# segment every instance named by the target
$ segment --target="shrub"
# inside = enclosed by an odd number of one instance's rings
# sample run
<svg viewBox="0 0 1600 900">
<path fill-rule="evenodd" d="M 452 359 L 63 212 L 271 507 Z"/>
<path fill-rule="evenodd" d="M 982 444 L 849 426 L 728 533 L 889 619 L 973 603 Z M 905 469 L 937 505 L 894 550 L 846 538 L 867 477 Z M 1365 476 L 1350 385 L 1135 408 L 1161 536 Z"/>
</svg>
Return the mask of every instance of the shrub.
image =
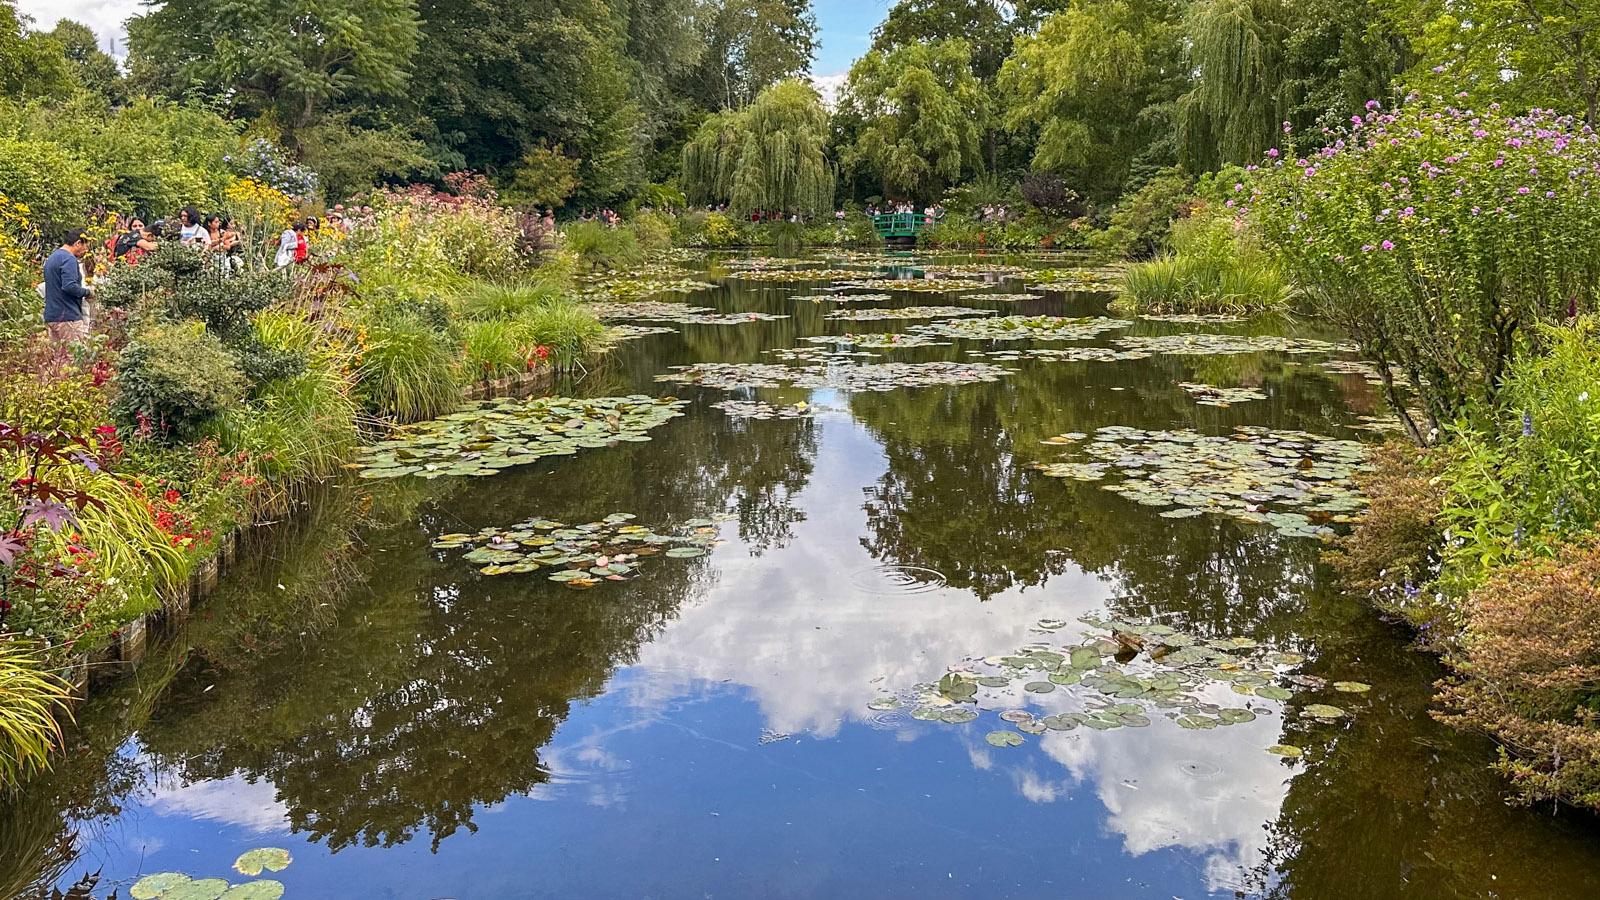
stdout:
<svg viewBox="0 0 1600 900">
<path fill-rule="evenodd" d="M 84 161 L 56 142 L 44 140 L 19 140 L 0 133 L 0 183 L 11 202 L 23 204 L 25 214 L 47 242 L 57 240 L 65 229 L 82 225 L 84 215 L 96 186 L 96 180 Z"/>
<path fill-rule="evenodd" d="M 1600 228 L 1600 137 L 1570 119 L 1543 111 L 1520 117 L 1418 103 L 1391 114 L 1371 113 L 1310 158 L 1275 163 L 1253 196 L 1253 213 L 1291 278 L 1322 314 L 1344 329 L 1386 376 L 1390 363 L 1400 366 L 1417 388 L 1426 415 L 1420 423 L 1405 413 L 1398 386 L 1386 382 L 1386 390 L 1415 441 L 1435 440 L 1442 424 L 1495 407 L 1510 364 L 1541 343 L 1535 325 L 1594 309 L 1600 285 L 1600 244 L 1590 239 Z"/>
<path fill-rule="evenodd" d="M 196 321 L 151 325 L 138 333 L 122 354 L 115 382 L 119 394 L 112 408 L 117 421 L 125 426 L 150 429 L 171 439 L 187 439 L 196 436 L 202 427 L 243 398 L 246 383 L 238 367 L 219 340 Z"/>
<path fill-rule="evenodd" d="M 1481 418 L 1482 424 L 1451 429 L 1455 438 L 1443 480 L 1450 485 L 1442 516 L 1453 537 L 1446 568 L 1447 579 L 1467 589 L 1475 586 L 1485 570 L 1524 555 L 1543 555 L 1600 525 L 1600 322 L 1586 315 L 1570 327 L 1543 327 L 1540 343 L 1549 349 L 1545 355 L 1523 357 L 1513 362 L 1500 390 L 1501 408 Z"/>
<path fill-rule="evenodd" d="M 1498 768 L 1510 777 L 1523 801 L 1556 800 L 1593 809 L 1600 808 L 1600 545 L 1589 541 L 1561 548 L 1553 558 L 1523 561 L 1495 569 L 1465 605 L 1466 625 L 1459 654 L 1449 657 L 1455 676 L 1443 683 L 1441 697 L 1448 709 L 1437 716 L 1457 726 L 1482 730 L 1504 745 Z"/>
<path fill-rule="evenodd" d="M 407 315 L 390 315 L 368 327 L 368 341 L 359 363 L 357 392 L 367 410 L 400 423 L 407 423 L 435 417 L 460 405 L 461 392 L 458 384 L 455 355 L 435 330 L 419 318 Z"/>
<path fill-rule="evenodd" d="M 1348 590 L 1364 595 L 1382 609 L 1403 616 L 1416 625 L 1432 625 L 1440 616 L 1436 595 L 1429 589 L 1438 573 L 1443 542 L 1441 515 L 1445 492 L 1438 461 L 1410 442 L 1392 441 L 1370 450 L 1371 472 L 1358 476 L 1358 485 L 1370 502 L 1351 530 L 1325 557 L 1339 574 Z"/>
<path fill-rule="evenodd" d="M 579 304 L 568 302 L 546 304 L 526 311 L 516 321 L 518 338 L 534 357 L 538 356 L 537 347 L 547 348 L 548 360 L 559 368 L 568 368 L 598 347 L 605 329 L 587 308 Z"/>
<path fill-rule="evenodd" d="M 457 294 L 457 307 L 462 317 L 470 320 L 485 321 L 509 319 L 527 310 L 558 299 L 563 295 L 560 283 L 553 280 L 540 279 L 512 284 L 499 284 L 484 282 L 474 282 Z"/>
<path fill-rule="evenodd" d="M 51 752 L 62 744 L 60 721 L 71 717 L 69 685 L 44 670 L 45 662 L 41 653 L 31 647 L 8 636 L 0 636 L 0 723 L 0 791 L 10 787 L 29 775 L 47 768 Z"/>
<path fill-rule="evenodd" d="M 617 269 L 637 265 L 645 261 L 646 253 L 634 231 L 624 227 L 610 227 L 599 221 L 572 222 L 562 231 L 564 248 L 576 256 L 582 268 L 588 270 Z"/>
<path fill-rule="evenodd" d="M 1280 308 L 1288 302 L 1289 291 L 1277 266 L 1257 248 L 1244 222 L 1226 214 L 1195 215 L 1173 223 L 1170 240 L 1177 253 L 1129 266 L 1124 275 L 1124 292 L 1117 306 L 1137 312 L 1181 313 L 1240 313 Z"/>
<path fill-rule="evenodd" d="M 667 216 L 649 211 L 638 213 L 628 225 L 633 231 L 640 247 L 647 251 L 661 251 L 670 249 L 672 242 L 672 228 Z"/>
<path fill-rule="evenodd" d="M 499 320 L 469 322 L 462 330 L 463 369 L 473 380 L 491 380 L 522 372 L 527 366 L 528 354 L 525 347 L 519 339 L 518 328 L 509 321 Z"/>
<path fill-rule="evenodd" d="M 1119 201 L 1104 230 L 1091 234 L 1091 246 L 1102 252 L 1130 259 L 1148 259 L 1167 247 L 1173 222 L 1187 214 L 1192 196 L 1193 186 L 1188 177 L 1175 170 L 1168 170 L 1153 178 L 1135 193 Z"/>
</svg>

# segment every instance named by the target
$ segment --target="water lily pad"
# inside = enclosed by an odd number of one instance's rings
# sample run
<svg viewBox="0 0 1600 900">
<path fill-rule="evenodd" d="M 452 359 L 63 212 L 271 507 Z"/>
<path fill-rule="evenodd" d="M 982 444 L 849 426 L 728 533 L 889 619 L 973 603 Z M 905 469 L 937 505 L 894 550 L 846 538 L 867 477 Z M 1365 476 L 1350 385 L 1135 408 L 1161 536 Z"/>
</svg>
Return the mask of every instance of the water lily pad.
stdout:
<svg viewBox="0 0 1600 900">
<path fill-rule="evenodd" d="M 1287 689 L 1274 685 L 1269 686 L 1259 687 L 1255 689 L 1256 696 L 1271 700 L 1284 701 L 1290 699 L 1292 693 Z"/>
<path fill-rule="evenodd" d="M 1322 719 L 1333 719 L 1346 716 L 1346 712 L 1338 707 L 1326 704 L 1309 704 L 1301 710 L 1304 715 Z"/>
<path fill-rule="evenodd" d="M 1048 693 L 1055 690 L 1056 685 L 1049 681 L 1036 681 L 1027 683 L 1024 687 L 1027 691 L 1035 693 Z"/>
<path fill-rule="evenodd" d="M 1267 748 L 1267 752 L 1284 757 L 1298 758 L 1303 756 L 1304 750 L 1298 746 L 1278 744 Z"/>
<path fill-rule="evenodd" d="M 136 900 L 153 900 L 162 896 L 165 892 L 191 881 L 191 877 L 185 874 L 174 872 L 165 872 L 146 876 L 137 881 L 129 890 L 129 895 Z"/>
<path fill-rule="evenodd" d="M 994 731 L 987 734 L 985 740 L 990 744 L 997 747 L 1010 747 L 1019 746 L 1025 743 L 1025 737 L 1017 732 L 1009 731 Z"/>
<path fill-rule="evenodd" d="M 963 707 L 951 707 L 941 711 L 939 717 L 941 721 L 951 724 L 962 724 L 973 721 L 978 718 L 978 713 L 971 709 Z"/>
<path fill-rule="evenodd" d="M 891 710 L 901 708 L 904 704 L 898 699 L 894 697 L 882 697 L 874 700 L 868 703 L 868 708 L 874 710 Z"/>
<path fill-rule="evenodd" d="M 230 887 L 226 892 L 222 894 L 220 900 L 277 900 L 283 896 L 285 888 L 283 884 L 277 881 L 268 879 L 262 879 Z"/>
<path fill-rule="evenodd" d="M 230 886 L 227 880 L 219 878 L 209 878 L 189 881 L 167 890 L 160 895 L 161 900 L 218 900 Z"/>
<path fill-rule="evenodd" d="M 279 848 L 266 847 L 254 849 L 239 856 L 233 865 L 234 869 L 242 874 L 253 876 L 259 875 L 264 870 L 275 872 L 281 871 L 293 861 L 289 851 Z"/>
<path fill-rule="evenodd" d="M 1031 721 L 1033 717 L 1032 713 L 1025 710 L 1008 710 L 1001 713 L 999 716 L 1002 720 L 1013 723 Z"/>
<path fill-rule="evenodd" d="M 1347 693 L 1365 693 L 1371 690 L 1371 686 L 1363 683 L 1351 681 L 1334 681 L 1332 687 L 1336 690 Z"/>
<path fill-rule="evenodd" d="M 1092 339 L 1107 331 L 1128 327 L 1133 323 L 1129 320 L 1100 317 L 1071 318 L 1052 316 L 1007 316 L 942 322 L 913 326 L 909 333 L 931 338 L 942 337 L 987 340 L 1036 340 L 1059 341 Z"/>
</svg>

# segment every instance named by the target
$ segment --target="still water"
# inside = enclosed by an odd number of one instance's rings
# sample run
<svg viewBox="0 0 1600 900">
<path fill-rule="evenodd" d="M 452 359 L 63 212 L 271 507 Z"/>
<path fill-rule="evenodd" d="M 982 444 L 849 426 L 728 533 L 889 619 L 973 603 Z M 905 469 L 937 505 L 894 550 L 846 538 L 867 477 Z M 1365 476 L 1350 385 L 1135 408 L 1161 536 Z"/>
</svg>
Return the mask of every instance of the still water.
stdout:
<svg viewBox="0 0 1600 900">
<path fill-rule="evenodd" d="M 1044 438 L 1114 425 L 1224 433 L 1247 424 L 1372 440 L 1352 427 L 1379 404 L 1366 380 L 1321 369 L 1322 357 L 1264 353 L 1073 362 L 1021 358 L 1001 381 L 863 393 L 787 388 L 730 392 L 654 382 L 668 367 L 704 361 L 780 363 L 767 349 L 803 347 L 802 336 L 903 330 L 908 323 L 825 321 L 841 304 L 803 300 L 820 286 L 722 279 L 690 303 L 790 318 L 693 326 L 624 343 L 598 369 L 559 387 L 574 396 L 674 395 L 694 402 L 644 442 L 590 449 L 482 478 L 404 479 L 332 489 L 301 519 L 253 535 L 251 554 L 182 632 L 159 644 L 141 670 L 83 707 L 70 759 L 0 810 L 0 896 L 24 895 L 101 868 L 105 890 L 158 871 L 228 878 L 236 856 L 255 847 L 285 847 L 295 861 L 278 875 L 290 898 L 827 898 L 850 897 L 1183 898 L 1572 898 L 1600 896 L 1600 830 L 1591 819 L 1507 806 L 1489 745 L 1441 727 L 1427 716 L 1438 666 L 1331 581 L 1318 541 L 1215 515 L 1173 520 L 1092 483 L 1045 477 L 1031 467 L 1060 454 Z M 1039 702 L 1021 691 L 967 725 L 925 721 L 868 703 L 943 675 L 952 664 L 1075 636 L 1080 615 L 1147 619 L 1205 638 L 1242 637 L 1306 657 L 1299 673 L 1372 684 L 1369 694 L 1338 699 L 1352 715 L 1324 723 L 1297 714 L 1302 696 L 1233 727 L 1189 731 L 1158 715 L 1150 727 L 1044 732 L 1013 748 L 987 743 L 1002 710 Z M 433 538 L 538 517 L 585 523 L 620 511 L 655 529 L 720 515 L 720 545 L 704 558 L 647 560 L 640 578 L 577 591 L 534 574 L 486 576 Z M 1108 295 L 1060 292 L 1016 304 L 959 299 L 959 293 L 907 293 L 859 306 L 971 305 L 1013 314 L 1104 314 Z M 1199 331 L 1317 334 L 1299 322 L 1219 326 L 1142 321 L 1096 340 L 1043 346 L 1107 345 L 1114 336 Z M 728 396 L 810 405 L 814 418 L 754 421 L 709 407 Z M 891 350 L 865 362 L 975 359 L 970 352 L 1031 345 L 956 341 L 955 345 Z M 1221 407 L 1197 405 L 1177 382 L 1258 387 L 1267 398 Z M 1301 760 L 1265 753 L 1275 743 L 1304 747 Z M 1041 637 L 1041 618 L 1073 623 Z"/>
</svg>

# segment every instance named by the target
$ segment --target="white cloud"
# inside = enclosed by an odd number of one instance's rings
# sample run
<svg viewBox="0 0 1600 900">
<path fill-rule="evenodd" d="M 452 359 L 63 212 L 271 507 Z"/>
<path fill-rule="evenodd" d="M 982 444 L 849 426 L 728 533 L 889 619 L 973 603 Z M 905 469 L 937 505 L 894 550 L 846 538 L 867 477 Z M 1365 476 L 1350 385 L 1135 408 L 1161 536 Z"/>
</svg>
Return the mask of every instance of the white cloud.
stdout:
<svg viewBox="0 0 1600 900">
<path fill-rule="evenodd" d="M 250 781 L 240 774 L 223 779 L 203 781 L 182 785 L 159 784 L 152 790 L 149 806 L 161 815 L 179 815 L 199 819 L 213 820 L 246 828 L 254 832 L 288 831 L 287 809 L 278 798 L 275 785 L 265 780 Z"/>
<path fill-rule="evenodd" d="M 831 110 L 836 104 L 838 93 L 843 86 L 848 75 L 842 73 L 823 75 L 814 75 L 810 77 L 811 83 L 821 96 L 824 103 Z"/>
<path fill-rule="evenodd" d="M 124 25 L 128 18 L 141 12 L 143 5 L 139 0 L 29 0 L 19 0 L 18 7 L 22 14 L 33 17 L 35 29 L 50 30 L 61 18 L 68 18 L 87 24 L 97 34 L 102 49 L 120 58 L 126 54 L 126 33 Z"/>
</svg>

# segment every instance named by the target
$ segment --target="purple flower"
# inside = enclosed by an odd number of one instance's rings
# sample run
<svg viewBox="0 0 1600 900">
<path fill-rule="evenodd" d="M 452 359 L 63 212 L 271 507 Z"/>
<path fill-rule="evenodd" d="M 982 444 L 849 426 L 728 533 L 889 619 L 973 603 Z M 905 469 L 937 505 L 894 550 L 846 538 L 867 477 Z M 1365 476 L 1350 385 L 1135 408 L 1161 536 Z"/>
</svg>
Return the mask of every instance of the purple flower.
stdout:
<svg viewBox="0 0 1600 900">
<path fill-rule="evenodd" d="M 1517 193 L 1520 195 L 1524 195 L 1528 193 L 1530 189 L 1525 186 L 1517 188 Z"/>
<path fill-rule="evenodd" d="M 1380 108 L 1380 102 L 1376 100 L 1368 100 L 1365 105 L 1365 109 L 1372 110 Z"/>
<path fill-rule="evenodd" d="M 1533 419 L 1530 411 L 1524 411 L 1522 419 L 1522 433 L 1525 437 L 1533 435 Z"/>
<path fill-rule="evenodd" d="M 1279 151 L 1275 148 L 1272 148 L 1267 151 L 1267 156 L 1275 158 L 1279 155 Z"/>
<path fill-rule="evenodd" d="M 1385 240 L 1380 244 L 1384 250 L 1391 250 L 1394 248 L 1394 244 L 1390 240 Z"/>
<path fill-rule="evenodd" d="M 1369 245 L 1363 245 L 1362 250 L 1363 253 L 1370 253 L 1374 249 L 1373 245 L 1367 244 Z"/>
</svg>

